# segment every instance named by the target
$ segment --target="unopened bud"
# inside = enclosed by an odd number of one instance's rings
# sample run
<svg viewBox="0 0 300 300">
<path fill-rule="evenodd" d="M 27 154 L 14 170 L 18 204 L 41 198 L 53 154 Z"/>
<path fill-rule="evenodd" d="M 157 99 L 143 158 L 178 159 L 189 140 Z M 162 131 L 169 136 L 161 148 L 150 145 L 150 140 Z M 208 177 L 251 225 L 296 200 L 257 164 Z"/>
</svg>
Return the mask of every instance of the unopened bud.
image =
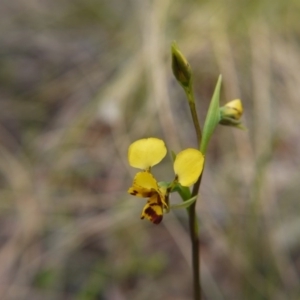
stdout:
<svg viewBox="0 0 300 300">
<path fill-rule="evenodd" d="M 243 108 L 242 103 L 240 99 L 236 99 L 229 102 L 224 106 L 223 105 L 220 109 L 220 119 L 219 123 L 223 125 L 239 127 L 240 128 L 244 128 L 241 124 L 241 123 L 240 119 L 243 113 Z"/>
<path fill-rule="evenodd" d="M 178 48 L 175 42 L 173 42 L 172 45 L 171 49 L 172 55 L 172 67 L 173 73 L 175 77 L 180 84 L 185 87 L 189 86 L 189 85 L 191 81 L 192 73 L 191 68 L 187 60 Z"/>
</svg>

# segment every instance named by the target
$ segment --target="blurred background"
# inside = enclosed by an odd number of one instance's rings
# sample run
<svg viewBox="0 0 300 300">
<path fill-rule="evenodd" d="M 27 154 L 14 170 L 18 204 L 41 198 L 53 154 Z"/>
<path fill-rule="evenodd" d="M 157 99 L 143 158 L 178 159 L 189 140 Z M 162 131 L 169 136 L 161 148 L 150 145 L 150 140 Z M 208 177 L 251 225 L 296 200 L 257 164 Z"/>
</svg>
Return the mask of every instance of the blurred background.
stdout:
<svg viewBox="0 0 300 300">
<path fill-rule="evenodd" d="M 248 132 L 219 125 L 209 145 L 197 210 L 201 226 L 201 269 L 203 292 L 207 300 L 272 299 L 300 299 L 300 166 L 299 162 L 300 128 L 299 96 L 300 92 L 300 2 L 296 0 L 227 1 L 115 0 L 68 0 L 58 1 L 42 0 L 2 0 L 0 6 L 0 274 L 0 299 L 146 300 L 151 299 L 192 300 L 192 286 L 188 222 L 185 210 L 170 212 L 158 226 L 139 218 L 146 200 L 130 196 L 127 192 L 136 171 L 127 165 L 127 151 L 129 144 L 139 138 L 154 136 L 164 139 L 169 150 L 179 151 L 187 147 L 196 147 L 196 139 L 184 94 L 171 73 L 170 44 L 175 40 L 193 68 L 199 118 L 202 125 L 219 74 L 223 75 L 221 104 L 236 98 L 242 98 L 245 112 L 243 120 Z M 169 155 L 153 172 L 158 179 L 167 181 L 173 178 L 171 159 Z M 175 195 L 171 202 L 180 201 Z"/>
</svg>

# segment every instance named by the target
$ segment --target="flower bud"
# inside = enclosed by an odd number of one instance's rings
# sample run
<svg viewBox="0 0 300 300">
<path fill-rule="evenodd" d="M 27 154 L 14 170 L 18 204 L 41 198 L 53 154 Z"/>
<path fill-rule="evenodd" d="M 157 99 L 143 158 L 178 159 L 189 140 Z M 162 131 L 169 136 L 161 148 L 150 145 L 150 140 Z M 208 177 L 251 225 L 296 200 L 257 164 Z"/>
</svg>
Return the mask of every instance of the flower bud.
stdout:
<svg viewBox="0 0 300 300">
<path fill-rule="evenodd" d="M 172 55 L 172 67 L 173 73 L 178 82 L 184 87 L 188 87 L 191 81 L 192 73 L 191 68 L 187 60 L 178 48 L 175 42 L 173 42 L 172 45 L 171 49 Z"/>
<path fill-rule="evenodd" d="M 242 103 L 240 99 L 236 99 L 229 102 L 224 106 L 223 105 L 220 109 L 220 119 L 219 123 L 223 125 L 239 127 L 240 128 L 244 128 L 242 127 L 240 119 L 243 113 L 243 108 Z"/>
</svg>

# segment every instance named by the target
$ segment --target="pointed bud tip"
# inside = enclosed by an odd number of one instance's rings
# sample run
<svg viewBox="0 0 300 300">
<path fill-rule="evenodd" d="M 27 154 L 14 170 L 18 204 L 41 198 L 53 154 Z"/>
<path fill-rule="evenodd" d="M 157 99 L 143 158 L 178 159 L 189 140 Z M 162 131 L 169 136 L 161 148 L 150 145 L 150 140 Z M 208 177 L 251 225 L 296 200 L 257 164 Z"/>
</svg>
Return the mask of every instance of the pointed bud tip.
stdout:
<svg viewBox="0 0 300 300">
<path fill-rule="evenodd" d="M 191 79 L 192 75 L 191 68 L 187 60 L 181 52 L 178 47 L 175 41 L 171 43 L 172 63 L 172 67 L 173 73 L 175 77 L 180 84 L 184 86 L 189 86 Z"/>
</svg>

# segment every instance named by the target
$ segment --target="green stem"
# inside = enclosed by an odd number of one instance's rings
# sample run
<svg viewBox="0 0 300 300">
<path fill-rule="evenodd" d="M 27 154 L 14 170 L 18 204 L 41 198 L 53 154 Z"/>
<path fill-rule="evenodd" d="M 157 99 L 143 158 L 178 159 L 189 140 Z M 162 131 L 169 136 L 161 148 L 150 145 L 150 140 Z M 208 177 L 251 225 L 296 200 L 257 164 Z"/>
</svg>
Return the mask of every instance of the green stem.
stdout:
<svg viewBox="0 0 300 300">
<path fill-rule="evenodd" d="M 187 97 L 193 122 L 196 132 L 198 145 L 200 145 L 202 137 L 202 133 L 196 110 L 195 101 L 195 99 L 192 87 L 190 86 L 184 89 Z"/>
<path fill-rule="evenodd" d="M 201 292 L 200 269 L 200 257 L 199 236 L 199 232 L 196 211 L 196 206 L 197 200 L 189 208 L 188 212 L 189 214 L 189 225 L 190 235 L 192 247 L 192 260 L 193 276 L 193 280 L 194 300 L 201 300 Z M 198 145 L 202 144 L 201 143 L 202 137 L 202 133 L 196 110 L 194 92 L 193 94 L 192 83 L 188 87 L 184 89 L 187 96 L 190 109 L 194 126 L 196 132 Z M 201 174 L 197 181 L 193 187 L 192 194 L 192 198 L 198 195 L 199 190 L 201 182 L 202 175 Z"/>
<path fill-rule="evenodd" d="M 197 114 L 196 115 L 195 103 L 193 103 L 189 102 L 190 109 L 192 116 L 193 121 L 196 131 L 198 144 L 200 144 L 202 138 L 202 134 Z"/>
<path fill-rule="evenodd" d="M 194 300 L 201 300 L 201 293 L 200 270 L 200 259 L 199 236 L 199 232 L 196 211 L 196 200 L 189 208 L 189 223 L 190 235 L 192 247 L 192 257 L 193 279 Z M 203 175 L 201 175 L 193 187 L 192 193 L 192 197 L 197 196 L 200 187 L 202 176 Z"/>
</svg>

